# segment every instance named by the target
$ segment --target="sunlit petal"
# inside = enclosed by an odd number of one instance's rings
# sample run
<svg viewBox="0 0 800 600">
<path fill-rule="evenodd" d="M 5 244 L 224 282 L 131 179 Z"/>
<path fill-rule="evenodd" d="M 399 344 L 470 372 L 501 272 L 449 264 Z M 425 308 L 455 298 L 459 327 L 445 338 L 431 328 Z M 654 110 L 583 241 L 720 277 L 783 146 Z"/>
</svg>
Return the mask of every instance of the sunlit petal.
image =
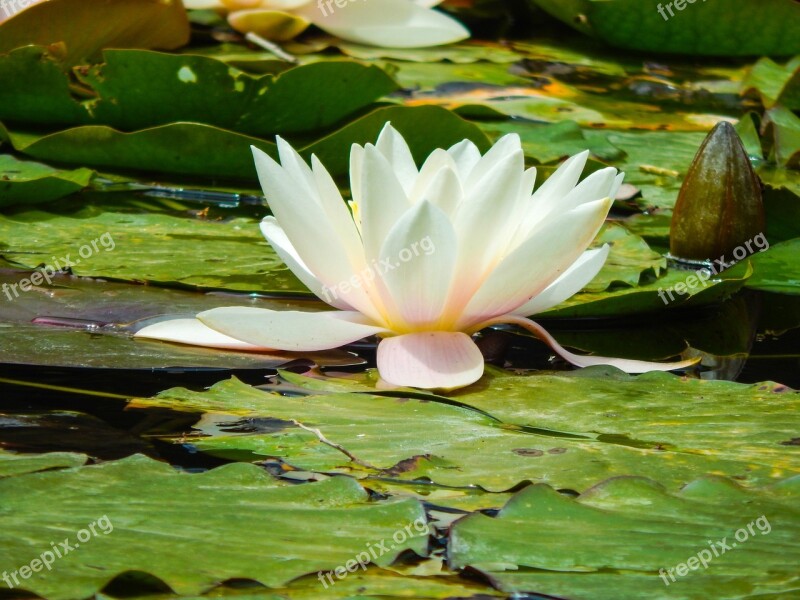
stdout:
<svg viewBox="0 0 800 600">
<path fill-rule="evenodd" d="M 196 316 L 205 325 L 227 336 L 252 344 L 287 351 L 313 351 L 334 348 L 380 333 L 387 332 L 384 328 L 373 325 L 357 312 L 321 312 L 317 313 L 293 311 L 276 311 L 251 307 L 225 307 L 202 312 Z"/>
<path fill-rule="evenodd" d="M 377 366 L 382 379 L 393 385 L 446 390 L 454 389 L 474 383 L 481 377 L 484 369 L 483 357 L 479 349 L 468 335 L 458 332 L 449 332 L 435 331 L 409 334 L 384 339 L 379 344 L 377 354 Z"/>
</svg>

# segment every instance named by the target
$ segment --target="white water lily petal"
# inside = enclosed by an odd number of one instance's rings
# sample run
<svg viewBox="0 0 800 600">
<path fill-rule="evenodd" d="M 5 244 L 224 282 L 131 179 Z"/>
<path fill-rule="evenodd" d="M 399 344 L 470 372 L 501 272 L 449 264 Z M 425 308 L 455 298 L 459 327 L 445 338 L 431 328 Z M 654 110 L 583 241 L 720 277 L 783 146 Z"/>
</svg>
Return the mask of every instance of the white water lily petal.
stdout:
<svg viewBox="0 0 800 600">
<path fill-rule="evenodd" d="M 357 312 L 344 312 L 338 311 L 317 313 L 293 311 L 276 311 L 252 307 L 224 307 L 198 313 L 197 318 L 207 326 L 228 336 L 252 344 L 287 351 L 313 351 L 329 349 L 345 345 L 366 337 L 387 332 L 385 328 L 373 325 Z"/>
<path fill-rule="evenodd" d="M 208 327 L 196 318 L 180 318 L 166 320 L 146 326 L 135 333 L 133 337 L 183 344 L 230 350 L 247 351 L 260 351 L 273 349 L 247 343 L 228 336 Z"/>
<path fill-rule="evenodd" d="M 430 182 L 427 188 L 420 192 L 420 198 L 428 201 L 441 210 L 452 219 L 458 208 L 463 200 L 464 194 L 458 175 L 452 168 L 446 167 L 438 172 Z"/>
<path fill-rule="evenodd" d="M 472 141 L 466 139 L 450 147 L 447 151 L 456 162 L 458 174 L 462 181 L 466 182 L 469 175 L 481 159 L 480 151 Z"/>
<path fill-rule="evenodd" d="M 259 149 L 253 148 L 259 179 L 273 213 L 302 262 L 310 273 L 327 289 L 335 290 L 348 305 L 374 319 L 380 319 L 379 312 L 363 288 L 349 286 L 343 290 L 341 285 L 364 268 L 363 263 L 352 264 L 351 259 L 352 251 L 345 247 L 339 233 L 322 208 L 319 195 L 313 198 L 298 188 L 296 182 L 283 167 Z M 296 165 L 296 170 L 302 172 L 302 168 Z M 305 179 L 306 175 L 299 175 Z"/>
<path fill-rule="evenodd" d="M 566 195 L 558 205 L 557 210 L 561 212 L 566 212 L 584 203 L 590 202 L 609 197 L 613 200 L 615 196 L 611 195 L 619 172 L 614 167 L 610 167 L 596 171 L 588 176 Z M 548 215 L 543 218 L 547 219 Z"/>
<path fill-rule="evenodd" d="M 590 152 L 587 150 L 568 159 L 535 191 L 523 211 L 523 216 L 516 233 L 511 243 L 511 247 L 516 247 L 529 237 L 530 233 L 543 222 L 548 216 L 562 214 L 560 206 L 565 197 L 574 189 L 584 168 Z"/>
<path fill-rule="evenodd" d="M 539 231 L 537 235 L 528 239 L 507 256 L 487 278 L 469 302 L 456 328 L 460 330 L 469 330 L 477 323 L 483 320 L 512 312 L 528 300 L 544 290 L 573 264 L 597 234 L 611 206 L 611 200 L 605 199 L 583 205 L 552 220 L 550 226 Z"/>
<path fill-rule="evenodd" d="M 380 133 L 375 146 L 386 158 L 404 189 L 407 196 L 411 194 L 415 180 L 419 172 L 415 163 L 413 156 L 407 143 L 397 130 L 388 121 Z"/>
<path fill-rule="evenodd" d="M 360 189 L 361 197 L 359 204 L 361 219 L 361 232 L 367 264 L 378 259 L 381 247 L 393 225 L 410 209 L 411 205 L 404 190 L 386 157 L 374 146 L 369 144 L 365 147 Z"/>
<path fill-rule="evenodd" d="M 488 173 L 471 188 L 467 188 L 465 198 L 460 204 L 454 218 L 454 225 L 458 235 L 460 250 L 459 254 L 458 279 L 465 282 L 470 281 L 475 285 L 479 283 L 486 269 L 494 266 L 498 259 L 498 250 L 505 247 L 515 224 L 509 218 L 518 202 L 524 171 L 524 157 L 520 149 L 501 158 Z"/>
<path fill-rule="evenodd" d="M 520 307 L 514 310 L 513 314 L 523 316 L 530 316 L 547 310 L 560 304 L 577 293 L 587 285 L 597 274 L 601 270 L 610 250 L 610 245 L 606 244 L 602 248 L 586 251 L 563 274 L 540 293 Z"/>
<path fill-rule="evenodd" d="M 283 230 L 274 217 L 268 216 L 263 219 L 260 225 L 261 232 L 281 259 L 298 279 L 313 293 L 319 298 L 332 306 L 341 310 L 353 310 L 352 306 L 338 296 L 336 290 L 325 288 L 302 261 Z"/>
<path fill-rule="evenodd" d="M 416 4 L 408 0 L 359 0 L 348 2 L 344 7 L 337 7 L 334 0 L 323 0 L 323 3 L 313 2 L 300 8 L 296 12 L 327 32 L 343 39 L 375 46 L 405 48 L 435 46 L 452 43 L 468 38 L 470 33 L 462 24 L 443 13 Z"/>
<path fill-rule="evenodd" d="M 262 8 L 269 8 L 274 10 L 291 11 L 296 10 L 306 5 L 310 4 L 313 0 L 261 0 L 261 4 Z"/>
<path fill-rule="evenodd" d="M 362 197 L 361 188 L 364 158 L 364 148 L 358 144 L 352 144 L 350 155 L 350 166 L 349 175 L 351 191 L 351 195 L 353 202 L 360 203 Z"/>
<path fill-rule="evenodd" d="M 469 336 L 460 332 L 432 331 L 402 335 L 385 339 L 379 343 L 377 353 L 377 364 L 380 375 L 388 383 L 399 386 L 411 386 L 426 389 L 437 389 L 450 390 L 466 386 L 478 380 L 483 373 L 484 367 L 483 355 Z"/>
<path fill-rule="evenodd" d="M 359 231 L 335 182 L 327 170 L 315 155 L 311 156 L 313 177 L 319 194 L 321 204 L 332 226 L 339 237 L 349 257 L 354 269 L 359 272 L 366 266 L 362 241 Z"/>
<path fill-rule="evenodd" d="M 390 231 L 381 250 L 381 265 L 392 265 L 380 274 L 401 318 L 402 327 L 410 326 L 416 328 L 434 328 L 444 309 L 453 278 L 458 257 L 458 245 L 455 231 L 447 215 L 428 201 L 422 201 L 404 215 Z M 399 324 L 391 322 L 396 331 Z"/>
<path fill-rule="evenodd" d="M 435 149 L 421 167 L 418 175 L 413 182 L 413 187 L 408 197 L 412 204 L 417 202 L 423 199 L 423 193 L 430 185 L 433 180 L 445 168 L 455 171 L 457 168 L 454 160 L 444 149 Z"/>
<path fill-rule="evenodd" d="M 524 154 L 522 149 L 520 137 L 516 134 L 507 134 L 498 140 L 490 149 L 486 154 L 481 157 L 471 170 L 466 179 L 465 188 L 469 189 L 479 184 L 481 180 L 490 175 L 497 165 L 512 155 L 517 154 Z"/>
</svg>

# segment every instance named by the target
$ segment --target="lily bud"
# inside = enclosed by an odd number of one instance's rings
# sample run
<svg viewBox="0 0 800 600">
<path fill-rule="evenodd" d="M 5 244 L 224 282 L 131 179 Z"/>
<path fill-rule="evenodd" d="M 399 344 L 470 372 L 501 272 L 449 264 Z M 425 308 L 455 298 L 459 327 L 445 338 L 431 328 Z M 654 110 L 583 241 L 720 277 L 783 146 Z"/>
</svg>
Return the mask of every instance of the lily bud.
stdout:
<svg viewBox="0 0 800 600">
<path fill-rule="evenodd" d="M 733 126 L 726 122 L 719 122 L 703 142 L 691 165 L 681 188 L 671 223 L 670 252 L 674 257 L 695 260 L 708 260 L 728 255 L 738 246 L 764 232 L 765 218 L 760 183 L 751 165 L 746 151 Z"/>
</svg>

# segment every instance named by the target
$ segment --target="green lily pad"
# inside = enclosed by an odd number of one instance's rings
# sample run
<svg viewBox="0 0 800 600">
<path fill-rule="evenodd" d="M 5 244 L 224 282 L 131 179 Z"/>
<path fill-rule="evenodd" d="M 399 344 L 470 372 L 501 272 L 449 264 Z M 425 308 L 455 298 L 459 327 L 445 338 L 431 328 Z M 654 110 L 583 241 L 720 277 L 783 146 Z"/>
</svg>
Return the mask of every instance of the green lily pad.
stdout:
<svg viewBox="0 0 800 600">
<path fill-rule="evenodd" d="M 199 594 L 230 578 L 252 579 L 270 587 L 281 587 L 299 576 L 343 567 L 372 544 L 387 540 L 387 552 L 376 551 L 370 561 L 381 566 L 389 565 L 404 549 L 427 555 L 427 524 L 423 507 L 414 499 L 369 503 L 367 493 L 352 478 L 338 477 L 299 486 L 282 485 L 256 466 L 239 464 L 222 467 L 200 474 L 180 473 L 168 465 L 138 455 L 124 460 L 75 469 L 8 477 L 0 480 L 0 521 L 3 525 L 0 537 L 4 550 L 0 570 L 15 571 L 49 548 L 55 536 L 66 538 L 74 549 L 54 563 L 51 572 L 40 570 L 18 586 L 52 600 L 83 599 L 97 592 L 118 575 L 132 570 L 154 575 L 178 594 Z M 196 549 L 207 540 L 214 540 L 214 552 L 202 553 Z M 96 533 L 85 540 L 80 531 L 94 523 Z M 322 545 L 319 540 L 336 540 Z M 404 534 L 392 539 L 398 530 Z"/>
<path fill-rule="evenodd" d="M 574 500 L 544 485 L 532 486 L 516 494 L 494 519 L 478 513 L 457 522 L 451 530 L 448 547 L 450 565 L 454 568 L 472 567 L 483 573 L 504 592 L 533 592 L 583 600 L 605 597 L 641 600 L 683 598 L 689 600 L 753 598 L 764 595 L 789 599 L 800 591 L 800 579 L 795 565 L 800 557 L 800 512 L 796 509 L 800 493 L 800 478 L 789 479 L 768 489 L 744 489 L 724 478 L 698 479 L 677 493 L 668 491 L 650 479 L 622 477 L 606 481 Z"/>
<path fill-rule="evenodd" d="M 787 108 L 778 106 L 766 112 L 764 128 L 771 130 L 774 141 L 771 158 L 779 165 L 789 168 L 800 168 L 800 118 Z"/>
<path fill-rule="evenodd" d="M 596 293 L 605 291 L 615 284 L 621 284 L 633 287 L 637 286 L 644 276 L 658 277 L 667 266 L 667 260 L 660 254 L 653 251 L 643 239 L 629 231 L 620 224 L 610 223 L 604 226 L 592 245 L 598 247 L 608 243 L 611 247 L 609 255 L 601 270 L 589 284 L 584 288 L 584 292 Z"/>
<path fill-rule="evenodd" d="M 733 0 L 723 3 L 677 2 L 673 5 L 665 1 L 664 6 L 632 0 L 533 0 L 539 6 L 569 25 L 616 47 L 640 51 L 718 56 L 789 55 L 800 52 L 800 7 L 792 0 L 767 0 L 758 4 L 743 0 Z M 730 14 L 737 14 L 737 19 L 731 19 Z"/>
<path fill-rule="evenodd" d="M 749 288 L 772 292 L 788 294 L 800 294 L 800 238 L 789 240 L 772 246 L 765 252 L 760 252 L 753 256 L 752 260 L 755 269 L 753 276 L 745 283 Z"/>
<path fill-rule="evenodd" d="M 17 151 L 35 158 L 110 169 L 132 169 L 213 178 L 233 178 L 257 182 L 250 146 L 255 146 L 277 158 L 277 146 L 271 142 L 200 123 L 173 123 L 127 133 L 105 126 L 87 125 L 43 135 L 14 129 L 10 131 L 0 126 L 0 140 L 8 140 Z M 436 107 L 408 107 L 396 106 L 377 109 L 312 143 L 297 147 L 305 157 L 315 153 L 335 177 L 347 173 L 350 144 L 374 142 L 382 128 L 388 120 L 405 136 L 417 160 L 421 160 L 437 148 L 450 146 L 464 139 L 472 139 L 483 151 L 489 147 L 488 139 L 476 126 L 443 109 Z"/>
<path fill-rule="evenodd" d="M 82 168 L 71 171 L 60 170 L 38 162 L 20 160 L 10 154 L 0 154 L 0 207 L 18 203 L 42 203 L 58 199 L 81 190 L 89 185 L 94 176 L 94 172 L 88 169 Z"/>
<path fill-rule="evenodd" d="M 56 452 L 41 454 L 17 454 L 0 449 L 0 478 L 61 468 L 78 467 L 86 463 L 88 459 L 86 455 L 67 452 Z"/>
<path fill-rule="evenodd" d="M 741 289 L 752 273 L 752 268 L 749 263 L 744 263 L 703 281 L 696 272 L 668 269 L 663 276 L 653 281 L 646 281 L 635 287 L 618 287 L 599 292 L 580 292 L 557 306 L 540 314 L 545 317 L 594 317 L 652 313 L 658 313 L 664 310 L 711 304 L 727 299 Z"/>
<path fill-rule="evenodd" d="M 260 291 L 304 292 L 305 288 L 283 264 L 261 235 L 256 220 L 245 218 L 236 218 L 221 222 L 153 213 L 140 213 L 122 209 L 110 210 L 89 206 L 68 214 L 59 214 L 36 210 L 29 210 L 11 215 L 0 215 L 0 252 L 5 259 L 17 265 L 30 268 L 48 265 L 55 270 L 68 267 L 76 275 L 217 289 Z"/>
<path fill-rule="evenodd" d="M 76 70 L 81 95 L 87 99 L 79 102 L 64 67 L 43 48 L 27 46 L 0 57 L 0 79 L 7 82 L 0 91 L 0 119 L 11 122 L 64 125 L 107 125 L 127 132 L 177 122 L 200 123 L 256 137 L 323 131 L 333 126 L 397 89 L 397 84 L 381 68 L 348 61 L 328 61 L 298 66 L 274 75 L 249 75 L 212 57 L 184 54 L 171 54 L 140 50 L 105 50 L 102 64 L 81 67 Z"/>
<path fill-rule="evenodd" d="M 780 102 L 791 108 L 800 108 L 800 55 L 781 66 L 768 57 L 763 57 L 756 62 L 749 71 L 742 83 L 743 93 L 752 92 L 758 93 L 764 106 L 768 109 L 773 107 Z"/>
<path fill-rule="evenodd" d="M 508 47 L 500 44 L 482 41 L 469 41 L 437 47 L 421 48 L 384 48 L 353 43 L 331 38 L 330 43 L 348 56 L 362 60 L 387 59 L 398 61 L 423 62 L 437 62 L 446 61 L 458 64 L 466 64 L 478 62 L 488 62 L 500 64 L 512 63 L 520 60 L 521 56 Z"/>
<path fill-rule="evenodd" d="M 542 124 L 508 121 L 479 123 L 480 128 L 493 137 L 497 138 L 508 133 L 519 133 L 526 157 L 543 164 L 555 162 L 588 149 L 600 160 L 611 161 L 622 158 L 625 154 L 622 150 L 608 141 L 606 132 L 582 129 L 575 121 L 566 120 L 552 124 Z"/>
<path fill-rule="evenodd" d="M 752 417 L 756 426 L 767 429 L 766 422 L 783 421 L 786 425 L 772 426 L 744 452 L 728 447 L 715 453 L 701 451 L 716 440 L 703 433 L 686 432 L 686 442 L 669 446 L 669 439 L 631 437 L 627 428 L 603 435 L 594 424 L 577 428 L 572 410 L 561 405 L 562 428 L 548 428 L 533 400 L 541 395 L 540 385 L 551 386 L 550 394 L 568 403 L 572 395 L 564 394 L 564 376 L 547 378 L 510 376 L 504 381 L 489 376 L 449 401 L 430 395 L 414 398 L 401 392 L 388 396 L 365 393 L 342 392 L 290 398 L 249 387 L 234 379 L 217 384 L 205 393 L 173 388 L 151 399 L 136 399 L 131 406 L 210 413 L 196 427 L 207 436 L 192 440 L 197 449 L 234 460 L 278 459 L 302 471 L 341 472 L 361 477 L 386 477 L 408 481 L 427 480 L 446 486 L 479 486 L 488 491 L 506 491 L 525 481 L 543 481 L 560 488 L 584 490 L 599 481 L 618 474 L 646 475 L 658 472 L 661 483 L 675 489 L 704 472 L 733 476 L 754 484 L 800 472 L 800 453 L 780 444 L 773 453 L 771 446 L 791 437 L 794 408 L 785 408 L 787 396 L 765 394 L 777 419 L 765 413 Z M 612 402 L 622 383 L 616 380 L 610 393 L 605 369 L 596 368 L 568 377 L 578 395 L 597 398 L 597 403 Z M 479 405 L 488 388 L 495 399 L 499 391 L 518 390 L 525 401 L 526 422 L 488 415 Z M 736 430 L 738 423 L 733 414 L 729 421 L 715 416 L 721 430 Z M 655 394 L 658 411 L 665 411 L 672 396 Z M 749 398 L 746 385 L 736 389 Z M 587 413 L 595 417 L 603 408 Z M 698 387 L 687 394 L 702 393 Z M 441 433 L 431 437 L 431 429 Z M 755 451 L 762 460 L 752 458 Z"/>
</svg>

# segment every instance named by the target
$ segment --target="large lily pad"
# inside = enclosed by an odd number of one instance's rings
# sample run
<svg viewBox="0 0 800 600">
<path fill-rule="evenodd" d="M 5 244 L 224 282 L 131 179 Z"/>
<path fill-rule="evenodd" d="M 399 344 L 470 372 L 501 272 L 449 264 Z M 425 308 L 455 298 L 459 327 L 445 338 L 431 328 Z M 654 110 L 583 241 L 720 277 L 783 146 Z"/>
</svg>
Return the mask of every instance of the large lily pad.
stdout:
<svg viewBox="0 0 800 600">
<path fill-rule="evenodd" d="M 574 500 L 543 485 L 531 486 L 514 496 L 495 519 L 478 513 L 457 522 L 451 530 L 448 549 L 451 567 L 460 568 L 469 566 L 483 572 L 505 592 L 533 592 L 583 600 L 611 597 L 634 600 L 669 599 L 704 600 L 708 598 L 742 599 L 769 596 L 788 599 L 800 593 L 800 579 L 796 567 L 800 554 L 800 513 L 797 508 L 800 497 L 800 478 L 794 477 L 766 490 L 743 489 L 725 478 L 701 478 L 677 493 L 668 491 L 650 479 L 622 477 L 606 481 Z"/>
<path fill-rule="evenodd" d="M 197 448 L 240 461 L 272 456 L 302 470 L 352 473 L 359 477 L 376 476 L 410 480 L 427 478 L 438 484 L 454 486 L 477 485 L 492 491 L 505 491 L 524 481 L 543 481 L 560 488 L 584 490 L 598 481 L 614 475 L 659 473 L 659 481 L 673 489 L 702 473 L 726 474 L 754 484 L 800 472 L 800 452 L 779 443 L 790 439 L 797 428 L 796 410 L 787 405 L 796 395 L 762 394 L 761 412 L 749 412 L 752 425 L 740 425 L 736 414 L 726 420 L 718 416 L 710 432 L 692 428 L 692 420 L 676 428 L 675 438 L 636 431 L 629 422 L 603 432 L 601 424 L 590 420 L 626 388 L 634 397 L 652 381 L 609 379 L 606 370 L 594 368 L 579 375 L 485 378 L 452 400 L 400 392 L 389 396 L 335 391 L 329 394 L 290 398 L 249 387 L 236 380 L 225 381 L 202 393 L 179 389 L 167 391 L 154 398 L 134 400 L 133 407 L 153 406 L 211 414 L 197 427 L 207 436 L 194 439 Z M 734 391 L 740 394 L 744 407 L 754 394 L 747 386 L 686 383 L 690 398 L 712 393 L 715 399 L 727 400 Z M 642 409 L 648 415 L 682 407 L 669 392 L 653 392 L 653 404 Z M 554 413 L 537 409 L 537 401 L 543 387 L 560 402 L 552 427 L 545 417 Z M 596 407 L 572 410 L 567 405 L 574 396 L 598 402 Z M 496 391 L 512 399 L 505 413 Z M 740 433 L 754 438 L 750 447 L 740 446 Z M 574 394 L 564 394 L 565 382 L 574 389 Z M 433 438 L 428 434 L 431 428 L 441 433 Z M 521 401 L 517 404 L 512 400 L 518 392 Z"/>
<path fill-rule="evenodd" d="M 800 7 L 792 0 L 767 0 L 758 4 L 743 0 L 730 0 L 724 3 L 705 2 L 701 3 L 684 2 L 668 8 L 633 0 L 534 0 L 536 4 L 571 26 L 590 34 L 614 46 L 631 50 L 713 56 L 788 55 L 800 52 Z M 731 19 L 730 14 L 737 14 L 737 19 Z"/>
<path fill-rule="evenodd" d="M 42 454 L 19 454 L 5 451 L 0 448 L 0 478 L 60 468 L 75 467 L 83 465 L 89 459 L 85 455 L 67 452 L 54 452 Z"/>
<path fill-rule="evenodd" d="M 72 85 L 64 66 L 41 47 L 27 46 L 0 57 L 0 79 L 8 83 L 0 90 L 0 119 L 11 122 L 64 125 L 97 124 L 130 131 L 176 122 L 201 123 L 257 137 L 323 131 L 397 89 L 397 84 L 380 68 L 343 60 L 319 62 L 292 68 L 275 75 L 249 75 L 214 58 L 188 54 L 171 54 L 138 50 L 105 50 L 102 64 L 81 67 L 75 71 L 82 86 Z M 86 99 L 79 101 L 76 90 Z"/>
<path fill-rule="evenodd" d="M 0 540 L 4 549 L 0 570 L 14 571 L 48 548 L 56 535 L 74 545 L 79 531 L 102 519 L 94 535 L 59 560 L 50 571 L 37 572 L 19 586 L 51 600 L 70 600 L 89 597 L 122 573 L 134 570 L 155 576 L 179 594 L 199 594 L 230 578 L 251 579 L 272 587 L 282 586 L 302 575 L 335 569 L 363 551 L 369 543 L 388 542 L 387 551 L 371 561 L 385 567 L 407 548 L 421 555 L 427 554 L 428 536 L 417 531 L 427 521 L 420 502 L 412 499 L 369 503 L 367 493 L 353 479 L 340 477 L 301 486 L 284 486 L 253 465 L 231 465 L 200 474 L 179 473 L 170 466 L 139 456 L 89 467 L 9 477 L 0 480 Z M 393 533 L 410 526 L 414 535 L 392 540 Z M 196 549 L 210 539 L 214 540 L 214 552 L 202 553 Z M 320 540 L 336 540 L 322 545 Z"/>
<path fill-rule="evenodd" d="M 106 126 L 87 125 L 43 135 L 15 129 L 10 131 L 0 126 L 0 140 L 8 140 L 18 152 L 40 159 L 110 169 L 131 169 L 214 178 L 234 178 L 257 182 L 250 146 L 255 146 L 277 158 L 277 147 L 273 142 L 199 123 L 173 123 L 127 133 Z M 334 176 L 347 173 L 350 144 L 374 142 L 382 128 L 388 120 L 405 136 L 416 158 L 420 160 L 437 148 L 448 147 L 464 139 L 471 139 L 484 151 L 489 146 L 488 139 L 476 126 L 443 109 L 435 107 L 414 108 L 396 106 L 377 109 L 314 142 L 295 146 L 306 156 L 316 154 Z"/>
</svg>

